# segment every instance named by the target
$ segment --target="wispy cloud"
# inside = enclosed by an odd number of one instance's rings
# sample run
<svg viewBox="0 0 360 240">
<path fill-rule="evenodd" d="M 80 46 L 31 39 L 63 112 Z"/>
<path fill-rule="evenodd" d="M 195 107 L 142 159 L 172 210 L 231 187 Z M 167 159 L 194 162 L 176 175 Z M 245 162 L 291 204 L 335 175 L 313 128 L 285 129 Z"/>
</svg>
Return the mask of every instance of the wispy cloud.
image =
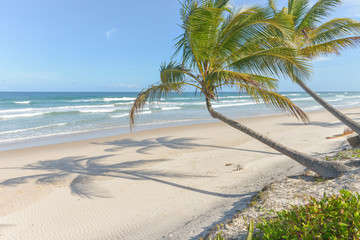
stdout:
<svg viewBox="0 0 360 240">
<path fill-rule="evenodd" d="M 108 41 L 115 32 L 116 32 L 116 28 L 113 28 L 107 31 L 106 32 L 106 39 L 108 39 Z"/>
</svg>

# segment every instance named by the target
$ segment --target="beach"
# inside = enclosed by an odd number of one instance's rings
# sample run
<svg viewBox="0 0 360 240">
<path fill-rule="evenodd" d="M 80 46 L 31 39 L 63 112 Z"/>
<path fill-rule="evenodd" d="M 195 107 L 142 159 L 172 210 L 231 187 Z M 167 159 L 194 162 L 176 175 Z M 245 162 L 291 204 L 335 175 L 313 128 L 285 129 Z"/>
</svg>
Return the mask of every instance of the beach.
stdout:
<svg viewBox="0 0 360 240">
<path fill-rule="evenodd" d="M 250 199 L 267 184 L 306 170 L 301 165 L 240 132 L 220 122 L 214 122 L 147 130 L 115 136 L 21 149 L 0 152 L 0 193 L 0 239 L 195 239 L 206 233 L 209 228 L 228 218 L 246 206 Z M 320 157 L 340 149 L 347 145 L 345 138 L 329 139 L 324 138 L 341 133 L 345 126 L 326 111 L 309 112 L 311 122 L 305 125 L 294 118 L 286 115 L 275 115 L 239 119 L 241 123 L 271 138 L 299 151 Z M 351 108 L 341 110 L 356 121 L 360 116 L 360 108 Z"/>
</svg>

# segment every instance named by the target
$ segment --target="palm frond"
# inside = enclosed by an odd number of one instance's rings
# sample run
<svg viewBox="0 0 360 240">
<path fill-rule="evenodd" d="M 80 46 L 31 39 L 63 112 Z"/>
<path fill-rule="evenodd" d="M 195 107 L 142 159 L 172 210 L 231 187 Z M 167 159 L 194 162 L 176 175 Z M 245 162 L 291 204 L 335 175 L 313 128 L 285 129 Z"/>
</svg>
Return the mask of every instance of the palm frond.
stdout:
<svg viewBox="0 0 360 240">
<path fill-rule="evenodd" d="M 176 63 L 172 61 L 171 60 L 168 64 L 164 63 L 160 66 L 160 77 L 162 84 L 169 84 L 173 83 L 182 82 L 184 81 L 186 76 L 190 77 L 195 83 L 199 83 L 199 79 L 194 75 L 192 74 L 190 70 L 185 68 L 184 65 Z"/>
<path fill-rule="evenodd" d="M 297 28 L 296 32 L 299 33 L 307 28 L 313 28 L 316 24 L 320 23 L 323 18 L 328 17 L 330 13 L 334 10 L 334 8 L 340 5 L 341 4 L 341 0 L 318 0 L 310 9 L 306 14 L 302 20 L 297 27 Z"/>
<path fill-rule="evenodd" d="M 294 24 L 296 26 L 298 26 L 300 22 L 301 22 L 305 15 L 308 10 L 309 0 L 289 0 L 288 2 L 288 6 L 287 11 L 286 13 L 292 16 L 293 16 Z"/>
<path fill-rule="evenodd" d="M 183 22 L 181 26 L 184 30 L 184 34 L 180 35 L 176 44 L 175 45 L 176 50 L 173 56 L 175 56 L 182 51 L 183 64 L 189 64 L 189 68 L 197 68 L 199 72 L 203 75 L 207 67 L 202 65 L 202 61 L 210 58 L 211 49 L 212 49 L 216 46 L 218 29 L 223 21 L 224 12 L 228 10 L 227 6 L 228 0 L 220 0 L 194 1 L 187 0 L 182 9 L 182 18 Z"/>
<path fill-rule="evenodd" d="M 275 90 L 276 89 L 278 80 L 277 79 L 264 76 L 245 73 L 241 73 L 228 70 L 215 70 L 207 76 L 207 82 L 209 82 L 215 88 L 225 86 L 229 84 L 238 83 L 261 87 L 266 88 L 271 90 Z"/>
<path fill-rule="evenodd" d="M 155 101 L 159 101 L 162 98 L 173 92 L 176 92 L 180 94 L 183 92 L 183 88 L 188 84 L 184 82 L 175 82 L 177 83 L 165 84 L 160 83 L 152 85 L 148 88 L 147 89 L 143 89 L 137 96 L 130 110 L 129 114 L 130 126 L 130 130 L 135 124 L 135 122 L 136 114 L 143 111 L 144 106 L 148 103 L 150 104 Z"/>
<path fill-rule="evenodd" d="M 308 116 L 297 106 L 288 98 L 276 92 L 271 91 L 260 87 L 244 84 L 238 83 L 231 84 L 236 87 L 241 91 L 245 91 L 252 99 L 255 103 L 260 104 L 264 104 L 269 107 L 273 108 L 276 110 L 286 112 L 305 122 L 309 122 Z"/>
<path fill-rule="evenodd" d="M 229 57 L 233 57 L 235 52 L 240 52 L 244 46 L 248 46 L 251 43 L 257 42 L 260 39 L 272 39 L 278 38 L 283 40 L 286 36 L 290 35 L 290 30 L 284 22 L 284 19 L 279 19 L 279 17 L 271 18 L 272 13 L 265 9 L 253 7 L 248 9 L 240 11 L 230 17 L 224 24 L 219 37 L 218 46 L 214 49 L 213 58 L 222 59 L 226 62 Z"/>
<path fill-rule="evenodd" d="M 309 62 L 305 59 L 298 56 L 296 50 L 292 48 L 288 47 L 278 47 L 269 49 L 246 56 L 228 65 L 229 69 L 234 69 L 240 72 L 246 72 L 258 75 L 276 76 L 280 76 L 289 77 L 292 79 L 297 79 L 304 80 L 310 77 L 311 68 Z"/>
<path fill-rule="evenodd" d="M 268 0 L 268 6 L 272 9 L 274 14 L 276 14 L 277 13 L 276 8 L 276 0 Z"/>
<path fill-rule="evenodd" d="M 359 35 L 360 33 L 360 22 L 347 18 L 335 18 L 323 24 L 310 33 L 313 35 L 310 40 L 313 44 L 325 43 L 325 42 L 334 40 L 340 38 L 348 37 L 352 35 Z"/>
<path fill-rule="evenodd" d="M 338 55 L 344 50 L 350 48 L 359 47 L 360 45 L 360 36 L 356 36 L 358 37 L 351 37 L 333 40 L 334 41 L 329 41 L 321 44 L 317 44 L 302 48 L 300 52 L 301 55 L 305 56 L 310 59 L 312 59 L 321 56 L 326 56 L 335 54 Z"/>
</svg>

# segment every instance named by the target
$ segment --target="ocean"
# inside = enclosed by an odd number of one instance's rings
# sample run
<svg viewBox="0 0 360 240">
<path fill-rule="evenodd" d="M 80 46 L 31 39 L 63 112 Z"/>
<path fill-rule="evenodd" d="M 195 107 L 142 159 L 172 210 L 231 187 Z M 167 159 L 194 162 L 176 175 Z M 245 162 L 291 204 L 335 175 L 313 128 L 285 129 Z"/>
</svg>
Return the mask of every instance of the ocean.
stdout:
<svg viewBox="0 0 360 240">
<path fill-rule="evenodd" d="M 120 92 L 116 93 L 102 92 L 97 93 L 92 92 L 0 92 L 0 150 L 16 148 L 27 145 L 38 145 L 114 135 L 130 132 L 128 115 L 130 108 L 137 93 L 129 92 Z M 182 95 L 174 94 L 161 100 L 157 103 L 145 107 L 143 113 L 137 118 L 135 130 L 140 130 L 168 126 L 181 125 L 204 122 L 208 122 L 212 120 L 205 106 L 204 97 L 193 93 L 183 93 Z M 261 104 L 255 104 L 248 96 L 225 92 L 220 95 L 217 103 L 212 104 L 216 110 L 232 118 L 239 118 L 280 113 Z M 360 92 L 322 92 L 318 94 L 335 107 L 342 108 L 360 106 Z M 281 92 L 305 111 L 322 110 L 321 106 L 305 93 L 297 92 Z"/>
</svg>

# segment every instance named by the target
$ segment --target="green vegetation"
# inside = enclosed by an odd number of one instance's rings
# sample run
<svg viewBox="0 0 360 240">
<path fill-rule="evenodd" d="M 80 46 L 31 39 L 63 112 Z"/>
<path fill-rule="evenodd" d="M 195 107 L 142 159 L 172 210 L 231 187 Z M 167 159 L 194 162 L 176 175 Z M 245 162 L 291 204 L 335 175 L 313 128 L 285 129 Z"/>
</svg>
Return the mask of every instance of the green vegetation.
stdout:
<svg viewBox="0 0 360 240">
<path fill-rule="evenodd" d="M 335 195 L 328 196 L 324 195 L 323 199 L 317 200 L 314 198 L 310 198 L 309 203 L 305 205 L 294 206 L 289 210 L 285 210 L 280 212 L 276 212 L 276 217 L 271 219 L 264 219 L 257 224 L 255 230 L 253 221 L 250 222 L 248 229 L 247 240 L 256 239 L 297 239 L 301 240 L 324 239 L 360 239 L 360 194 L 343 189 L 339 196 Z M 206 240 L 226 240 L 218 226 L 219 231 L 214 239 L 209 238 Z"/>
<path fill-rule="evenodd" d="M 208 240 L 226 240 L 225 237 L 223 237 L 221 232 L 220 232 L 214 237 L 216 238 L 212 239 L 213 238 L 209 237 Z"/>
<path fill-rule="evenodd" d="M 307 205 L 293 206 L 291 210 L 285 210 L 281 212 L 277 212 L 277 218 L 263 221 L 257 224 L 257 228 L 261 231 L 255 235 L 255 239 L 360 239 L 360 195 L 346 190 L 340 190 L 340 196 L 325 196 L 321 199 L 317 200 L 312 197 Z"/>
<path fill-rule="evenodd" d="M 360 159 L 360 149 L 351 149 L 353 150 L 340 151 L 334 158 L 334 160 L 341 159 Z"/>
</svg>

